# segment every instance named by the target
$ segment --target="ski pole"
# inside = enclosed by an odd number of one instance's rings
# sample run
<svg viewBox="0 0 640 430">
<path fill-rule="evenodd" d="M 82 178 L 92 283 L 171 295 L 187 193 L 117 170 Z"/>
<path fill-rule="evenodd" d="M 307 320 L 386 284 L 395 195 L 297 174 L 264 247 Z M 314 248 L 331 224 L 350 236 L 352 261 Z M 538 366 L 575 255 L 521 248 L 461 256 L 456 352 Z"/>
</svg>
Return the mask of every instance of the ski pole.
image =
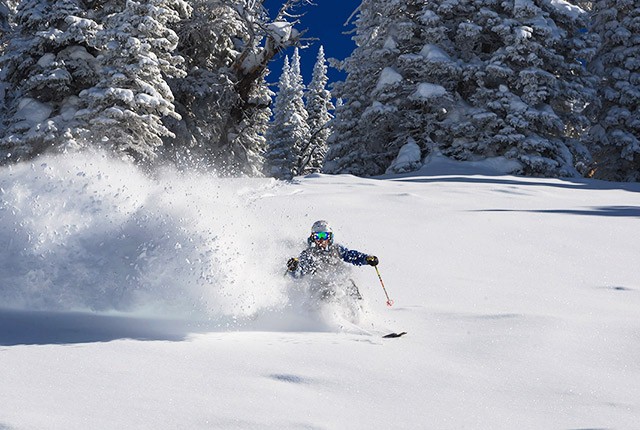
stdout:
<svg viewBox="0 0 640 430">
<path fill-rule="evenodd" d="M 394 302 L 394 301 L 390 299 L 385 287 L 378 268 L 377 266 L 374 266 L 375 269 L 379 279 L 387 300 L 386 304 L 390 307 L 393 306 Z"/>
</svg>

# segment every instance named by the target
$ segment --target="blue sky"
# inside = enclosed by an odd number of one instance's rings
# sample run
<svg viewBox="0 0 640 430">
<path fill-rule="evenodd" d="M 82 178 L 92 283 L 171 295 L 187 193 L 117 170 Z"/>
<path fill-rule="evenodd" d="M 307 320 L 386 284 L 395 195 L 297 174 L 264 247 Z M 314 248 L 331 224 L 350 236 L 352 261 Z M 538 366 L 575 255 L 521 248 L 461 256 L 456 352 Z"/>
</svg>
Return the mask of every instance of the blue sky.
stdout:
<svg viewBox="0 0 640 430">
<path fill-rule="evenodd" d="M 341 59 L 348 57 L 355 47 L 350 35 L 342 34 L 353 29 L 353 23 L 347 27 L 343 25 L 360 4 L 361 0 L 315 0 L 316 5 L 305 7 L 306 14 L 301 18 L 301 22 L 298 26 L 299 29 L 308 29 L 305 37 L 319 39 L 308 42 L 311 46 L 301 51 L 301 67 L 305 84 L 309 83 L 319 46 L 323 44 L 327 58 L 331 57 Z M 271 73 L 267 80 L 273 83 L 277 82 L 281 72 L 283 59 L 286 54 L 290 56 L 294 49 L 288 49 L 274 60 L 270 66 Z M 273 17 L 276 13 L 285 0 L 267 0 L 263 3 Z M 344 79 L 344 75 L 334 69 L 329 68 L 328 73 L 330 82 Z"/>
</svg>

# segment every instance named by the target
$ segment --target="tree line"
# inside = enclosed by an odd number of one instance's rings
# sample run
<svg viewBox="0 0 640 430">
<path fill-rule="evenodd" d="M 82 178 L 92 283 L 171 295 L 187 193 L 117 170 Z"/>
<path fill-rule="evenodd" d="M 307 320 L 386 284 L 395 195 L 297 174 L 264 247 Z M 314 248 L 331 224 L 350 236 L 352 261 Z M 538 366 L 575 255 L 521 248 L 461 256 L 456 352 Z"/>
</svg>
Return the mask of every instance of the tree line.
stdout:
<svg viewBox="0 0 640 430">
<path fill-rule="evenodd" d="M 513 173 L 532 176 L 565 177 L 585 176 L 618 181 L 639 181 L 640 174 L 640 5 L 632 0 L 567 1 L 525 0 L 508 1 L 498 0 L 362 0 L 357 18 L 355 38 L 357 47 L 351 56 L 339 64 L 347 73 L 346 81 L 335 84 L 333 94 L 346 102 L 336 112 L 324 169 L 327 173 L 349 173 L 357 175 L 376 175 L 417 169 L 422 158 L 436 153 L 458 160 L 476 160 L 502 156 L 513 164 Z M 418 154 L 402 163 L 393 163 L 403 147 L 416 149 L 403 153 Z"/>
<path fill-rule="evenodd" d="M 282 50 L 298 44 L 302 34 L 295 29 L 297 9 L 307 4 L 310 0 L 283 0 L 280 10 L 271 18 L 261 1 L 249 0 L 23 0 L 16 4 L 9 0 L 3 0 L 0 10 L 0 27 L 3 33 L 0 60 L 0 160 L 5 163 L 29 159 L 46 151 L 62 151 L 90 146 L 102 146 L 145 166 L 167 158 L 185 166 L 195 162 L 215 167 L 220 174 L 261 175 L 266 147 L 265 136 L 271 114 L 271 93 L 265 80 L 269 63 Z"/>
<path fill-rule="evenodd" d="M 349 57 L 331 64 L 345 72 L 345 81 L 334 83 L 328 92 L 324 53 L 319 49 L 314 75 L 307 89 L 301 81 L 298 50 L 285 63 L 275 94 L 266 83 L 269 62 L 279 53 L 301 44 L 295 11 L 308 0 L 288 0 L 272 19 L 258 0 L 23 0 L 18 4 L 0 3 L 0 30 L 3 34 L 0 60 L 1 104 L 0 157 L 4 162 L 28 159 L 45 151 L 101 145 L 144 164 L 169 159 L 186 166 L 196 162 L 215 167 L 222 174 L 268 175 L 284 179 L 316 171 L 370 176 L 418 169 L 426 157 L 437 154 L 458 160 L 507 159 L 514 174 L 551 177 L 585 176 L 618 181 L 640 180 L 640 7 L 632 0 L 362 0 L 354 17 L 352 34 L 357 47 Z"/>
</svg>

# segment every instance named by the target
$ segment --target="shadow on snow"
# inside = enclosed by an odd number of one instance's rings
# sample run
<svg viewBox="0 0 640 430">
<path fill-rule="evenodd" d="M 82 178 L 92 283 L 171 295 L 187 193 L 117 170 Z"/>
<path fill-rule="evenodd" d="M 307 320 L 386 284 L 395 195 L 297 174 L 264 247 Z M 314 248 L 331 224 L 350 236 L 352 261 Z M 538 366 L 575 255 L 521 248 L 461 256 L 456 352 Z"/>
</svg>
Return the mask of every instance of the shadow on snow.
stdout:
<svg viewBox="0 0 640 430">
<path fill-rule="evenodd" d="M 476 212 L 521 212 L 536 213 L 559 214 L 577 215 L 586 216 L 620 217 L 640 218 L 640 207 L 634 206 L 604 206 L 602 207 L 595 207 L 583 209 L 555 209 L 533 210 L 492 209 L 477 210 Z"/>
<path fill-rule="evenodd" d="M 564 178 L 560 179 L 546 178 L 541 178 L 538 180 L 531 180 L 526 177 L 503 176 L 417 176 L 409 174 L 403 175 L 387 175 L 371 178 L 374 179 L 391 179 L 395 181 L 418 183 L 473 183 L 503 185 L 532 186 L 582 190 L 621 190 L 632 192 L 640 193 L 640 183 L 624 182 L 611 182 L 591 179 L 577 178 Z"/>
<path fill-rule="evenodd" d="M 640 192 L 640 183 L 633 183 L 610 182 L 588 179 L 557 179 L 552 182 L 545 180 L 536 181 L 528 180 L 524 177 L 502 176 L 488 176 L 484 177 L 460 176 L 414 176 L 408 175 L 384 176 L 379 177 L 401 182 L 424 183 L 479 183 L 501 185 L 547 187 L 580 190 L 621 190 L 631 192 Z M 617 205 L 615 206 L 605 206 L 580 209 L 556 209 L 534 210 L 489 209 L 477 210 L 481 212 L 525 212 L 592 216 L 640 218 L 640 206 L 631 206 Z M 509 190 L 499 190 L 505 192 L 514 192 Z"/>
<path fill-rule="evenodd" d="M 194 322 L 138 318 L 134 317 L 90 314 L 92 313 L 69 312 L 29 311 L 0 309 L 0 346 L 66 344 L 97 342 L 106 342 L 121 339 L 183 341 L 192 333 L 201 331 Z"/>
</svg>

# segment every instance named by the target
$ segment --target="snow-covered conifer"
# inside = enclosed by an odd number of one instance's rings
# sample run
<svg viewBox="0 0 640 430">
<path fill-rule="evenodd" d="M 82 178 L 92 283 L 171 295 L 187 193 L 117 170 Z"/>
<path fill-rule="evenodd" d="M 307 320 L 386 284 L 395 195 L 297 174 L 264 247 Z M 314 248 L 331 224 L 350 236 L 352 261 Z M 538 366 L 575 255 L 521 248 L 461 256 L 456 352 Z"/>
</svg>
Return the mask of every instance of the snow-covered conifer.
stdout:
<svg viewBox="0 0 640 430">
<path fill-rule="evenodd" d="M 88 12 L 82 0 L 26 0 L 20 3 L 15 20 L 15 27 L 11 33 L 0 61 L 2 84 L 5 90 L 2 117 L 3 127 L 0 149 L 3 159 L 18 160 L 34 156 L 49 148 L 76 144 L 77 129 L 82 125 L 74 116 L 78 106 L 78 94 L 95 83 L 97 78 L 95 71 L 95 35 L 99 25 L 88 17 Z"/>
<path fill-rule="evenodd" d="M 590 124 L 584 110 L 595 98 L 594 82 L 584 65 L 593 55 L 597 40 L 583 30 L 586 26 L 587 14 L 581 9 L 565 1 L 550 2 L 534 0 L 518 0 L 511 2 L 500 2 L 493 0 L 474 1 L 473 8 L 460 5 L 446 10 L 429 2 L 427 13 L 441 16 L 454 25 L 448 43 L 463 60 L 461 78 L 457 93 L 463 100 L 449 115 L 446 138 L 438 142 L 441 149 L 446 155 L 462 160 L 500 156 L 519 161 L 521 168 L 516 173 L 537 176 L 577 176 L 575 165 L 589 156 L 578 140 Z"/>
<path fill-rule="evenodd" d="M 180 22 L 176 27 L 180 40 L 178 51 L 186 60 L 187 78 L 170 80 L 182 120 L 170 125 L 178 136 L 175 142 L 179 153 L 181 147 L 187 148 L 192 156 L 214 165 L 220 174 L 237 174 L 258 175 L 263 169 L 263 157 L 266 145 L 263 131 L 271 114 L 270 106 L 272 94 L 265 81 L 270 60 L 279 52 L 298 43 L 299 35 L 291 21 L 292 11 L 298 6 L 308 3 L 308 0 L 286 0 L 275 18 L 271 18 L 260 2 L 249 2 L 245 0 L 191 0 L 194 10 L 191 18 Z"/>
<path fill-rule="evenodd" d="M 302 152 L 309 148 L 310 132 L 308 121 L 308 115 L 304 101 L 305 87 L 302 76 L 300 66 L 300 57 L 298 48 L 295 48 L 291 60 L 289 74 L 289 84 L 291 93 L 290 102 L 290 113 L 287 121 L 290 127 L 290 136 L 293 141 L 293 147 L 297 156 L 297 160 L 295 170 L 295 174 L 303 174 L 304 164 L 306 152 Z"/>
<path fill-rule="evenodd" d="M 287 180 L 293 178 L 297 161 L 297 155 L 294 145 L 294 141 L 291 137 L 291 133 L 289 120 L 291 113 L 291 99 L 290 68 L 288 56 L 284 59 L 282 71 L 278 85 L 278 90 L 275 96 L 273 110 L 273 119 L 269 127 L 267 137 L 267 151 L 265 157 L 265 174 L 274 178 Z"/>
<path fill-rule="evenodd" d="M 145 1 L 127 0 L 124 8 L 106 17 L 101 30 L 97 33 L 97 39 L 102 49 L 100 60 L 100 78 L 96 85 L 79 93 L 83 109 L 77 115 L 87 121 L 87 139 L 111 148 L 139 160 L 149 160 L 154 158 L 156 148 L 162 144 L 162 137 L 173 135 L 162 123 L 162 117 L 180 118 L 173 105 L 173 95 L 164 77 L 185 76 L 180 67 L 182 58 L 173 54 L 179 38 L 167 25 L 188 15 L 190 8 L 183 0 L 155 0 Z"/>
<path fill-rule="evenodd" d="M 356 48 L 349 57 L 335 66 L 347 73 L 345 81 L 334 83 L 333 94 L 343 100 L 344 104 L 336 107 L 332 133 L 328 141 L 329 147 L 323 168 L 324 173 L 349 173 L 357 175 L 371 175 L 387 168 L 377 162 L 379 154 L 369 144 L 370 136 L 362 120 L 363 113 L 373 104 L 371 95 L 381 70 L 386 67 L 387 62 L 378 54 L 384 43 L 384 39 L 378 38 L 383 12 L 378 8 L 382 2 L 378 0 L 363 0 L 360 4 L 355 22 L 356 29 L 353 39 L 356 43 Z M 378 146 L 379 139 L 375 138 L 372 143 Z"/>
<path fill-rule="evenodd" d="M 545 176 L 572 176 L 578 174 L 574 167 L 576 156 L 588 158 L 585 149 L 577 142 L 588 125 L 585 110 L 595 96 L 592 79 L 583 65 L 593 54 L 595 43 L 593 35 L 584 32 L 586 13 L 581 9 L 564 1 L 524 0 L 504 1 L 492 0 L 460 1 L 363 0 L 356 24 L 356 50 L 342 65 L 348 74 L 346 82 L 336 85 L 336 96 L 345 98 L 345 107 L 336 111 L 335 129 L 324 170 L 331 173 L 344 172 L 370 175 L 384 173 L 404 145 L 416 143 L 424 154 L 435 149 L 450 157 L 463 160 L 501 156 L 516 160 L 521 164 L 518 173 Z"/>
<path fill-rule="evenodd" d="M 604 179 L 620 181 L 640 181 L 640 7 L 637 2 L 613 0 L 599 0 L 595 6 L 594 24 L 590 30 L 601 34 L 602 44 L 596 58 L 590 66 L 602 79 L 599 93 L 601 105 L 595 126 L 591 129 L 588 140 L 597 164 L 596 177 Z"/>
<path fill-rule="evenodd" d="M 444 61 L 440 50 L 430 49 L 435 65 L 425 66 L 427 54 L 423 33 L 425 26 L 421 21 L 423 2 L 418 0 L 393 1 L 364 0 L 361 4 L 356 22 L 356 34 L 354 38 L 357 46 L 352 55 L 339 65 L 347 74 L 346 80 L 334 85 L 334 94 L 345 101 L 344 105 L 336 109 L 336 117 L 333 123 L 334 131 L 329 140 L 330 145 L 323 171 L 330 173 L 350 173 L 358 175 L 373 175 L 385 173 L 403 146 L 410 142 L 417 142 L 423 152 L 427 152 L 431 145 L 429 131 L 442 117 L 444 108 L 454 99 L 443 78 L 433 85 L 435 78 L 429 80 L 429 73 L 438 73 L 440 78 L 451 69 L 455 69 L 455 63 Z"/>
<path fill-rule="evenodd" d="M 304 93 L 304 86 L 300 70 L 300 58 L 298 49 L 296 47 L 290 62 L 286 59 L 279 84 L 279 90 L 276 96 L 276 104 L 274 108 L 274 119 L 270 126 L 268 135 L 267 174 L 278 178 L 289 179 L 293 176 L 304 173 L 302 165 L 304 160 L 302 150 L 308 146 L 310 134 L 307 122 L 308 118 L 303 99 Z"/>
<path fill-rule="evenodd" d="M 309 126 L 310 138 L 308 141 L 308 148 L 302 150 L 303 161 L 302 166 L 303 173 L 308 173 L 317 172 L 321 170 L 327 150 L 327 141 L 331 131 L 329 123 L 332 118 L 330 111 L 334 109 L 331 99 L 331 92 L 326 88 L 328 82 L 326 61 L 323 47 L 320 46 L 312 75 L 312 79 L 308 87 L 306 98 L 306 108 L 308 115 L 307 122 Z"/>
</svg>

